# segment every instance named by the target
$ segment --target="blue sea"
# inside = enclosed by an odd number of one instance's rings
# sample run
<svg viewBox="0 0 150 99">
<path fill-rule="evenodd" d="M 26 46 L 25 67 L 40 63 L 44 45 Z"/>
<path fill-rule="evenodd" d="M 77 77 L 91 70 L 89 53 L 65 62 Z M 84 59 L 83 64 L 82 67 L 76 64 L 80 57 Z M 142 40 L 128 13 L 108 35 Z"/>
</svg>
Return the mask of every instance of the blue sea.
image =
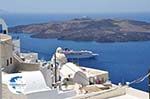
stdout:
<svg viewBox="0 0 150 99">
<path fill-rule="evenodd" d="M 120 81 L 122 83 L 129 82 L 143 76 L 145 76 L 150 68 L 150 41 L 138 42 L 126 42 L 122 43 L 118 42 L 114 43 L 108 43 L 86 42 L 80 42 L 63 40 L 51 39 L 42 39 L 32 38 L 31 39 L 30 34 L 24 34 L 22 33 L 18 34 L 10 34 L 14 36 L 19 36 L 21 40 L 21 47 L 23 52 L 30 52 L 32 51 L 39 52 L 39 58 L 41 59 L 50 60 L 52 55 L 55 51 L 57 47 L 67 47 L 76 50 L 90 50 L 100 55 L 96 58 L 92 59 L 77 60 L 73 60 L 82 66 L 90 67 L 104 70 L 109 71 L 110 80 L 117 85 Z M 143 21 L 150 22 L 150 14 L 144 13 L 138 13 L 136 14 L 86 14 L 88 15 L 75 14 L 69 15 L 71 14 L 51 14 L 53 15 L 47 14 L 6 14 L 0 15 L 1 17 L 5 19 L 9 27 L 18 25 L 27 24 L 46 22 L 51 21 L 55 22 L 56 21 L 62 21 L 67 20 L 78 17 L 84 16 L 88 16 L 94 18 L 112 18 L 127 19 L 131 19 Z M 131 85 L 132 87 L 146 91 L 148 91 L 148 78 L 141 83 Z M 29 49 L 28 51 L 23 49 Z"/>
</svg>

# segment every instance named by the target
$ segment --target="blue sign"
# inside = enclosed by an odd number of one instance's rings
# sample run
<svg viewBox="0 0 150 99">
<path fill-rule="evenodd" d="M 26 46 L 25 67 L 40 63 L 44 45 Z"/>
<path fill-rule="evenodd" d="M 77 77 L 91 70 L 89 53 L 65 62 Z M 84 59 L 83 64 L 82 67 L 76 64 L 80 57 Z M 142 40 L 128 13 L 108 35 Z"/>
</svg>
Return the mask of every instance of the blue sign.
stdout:
<svg viewBox="0 0 150 99">
<path fill-rule="evenodd" d="M 12 77 L 9 81 L 9 86 L 8 87 L 11 92 L 18 94 L 23 93 L 21 92 L 25 89 L 26 85 L 25 81 L 23 80 L 22 76 L 14 76 L 16 77 Z"/>
</svg>

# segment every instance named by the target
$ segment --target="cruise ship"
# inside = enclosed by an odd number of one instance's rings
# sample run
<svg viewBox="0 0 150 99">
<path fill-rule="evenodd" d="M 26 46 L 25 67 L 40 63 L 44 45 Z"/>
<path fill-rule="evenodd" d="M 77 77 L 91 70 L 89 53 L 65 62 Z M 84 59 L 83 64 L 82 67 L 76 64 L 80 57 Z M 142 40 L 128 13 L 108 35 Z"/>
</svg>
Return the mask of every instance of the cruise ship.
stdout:
<svg viewBox="0 0 150 99">
<path fill-rule="evenodd" d="M 79 51 L 71 50 L 67 48 L 63 49 L 60 47 L 58 47 L 57 50 L 58 51 L 61 53 L 65 54 L 68 59 L 82 59 L 89 58 L 93 58 L 99 55 L 100 54 L 93 53 L 92 51 L 84 50 Z"/>
<path fill-rule="evenodd" d="M 149 94 L 146 92 L 132 88 L 130 87 L 128 83 L 125 85 L 120 85 L 122 84 L 116 85 L 112 84 L 109 77 L 109 73 L 110 72 L 81 66 L 75 64 L 67 61 L 65 54 L 61 53 L 57 50 L 56 51 L 52 57 L 50 61 L 42 61 L 38 59 L 38 53 L 30 52 L 32 53 L 22 53 L 20 50 L 20 41 L 18 40 L 13 40 L 11 36 L 6 33 L 8 33 L 7 26 L 4 21 L 0 18 L 0 84 L 1 82 L 0 90 L 1 88 L 0 95 L 1 99 L 149 99 Z M 146 75 L 149 76 L 150 74 Z"/>
</svg>

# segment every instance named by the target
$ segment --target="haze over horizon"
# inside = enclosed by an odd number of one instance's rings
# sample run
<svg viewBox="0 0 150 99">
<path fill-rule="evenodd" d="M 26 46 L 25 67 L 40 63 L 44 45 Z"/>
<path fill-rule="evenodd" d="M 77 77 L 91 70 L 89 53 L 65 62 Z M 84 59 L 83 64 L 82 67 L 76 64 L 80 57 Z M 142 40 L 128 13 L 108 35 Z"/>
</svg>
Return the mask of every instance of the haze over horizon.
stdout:
<svg viewBox="0 0 150 99">
<path fill-rule="evenodd" d="M 149 14 L 150 10 L 150 0 L 113 0 L 60 0 L 62 1 L 58 0 L 21 0 L 0 0 L 0 11 L 4 11 L 14 13 L 72 13 L 94 13 L 131 13 L 148 12 Z"/>
</svg>

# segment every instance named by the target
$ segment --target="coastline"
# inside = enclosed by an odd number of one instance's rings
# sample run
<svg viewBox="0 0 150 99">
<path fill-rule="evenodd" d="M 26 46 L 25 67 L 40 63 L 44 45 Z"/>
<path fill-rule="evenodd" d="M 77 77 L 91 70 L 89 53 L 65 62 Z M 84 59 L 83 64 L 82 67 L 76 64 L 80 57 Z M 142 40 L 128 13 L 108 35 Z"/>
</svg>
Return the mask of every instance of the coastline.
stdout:
<svg viewBox="0 0 150 99">
<path fill-rule="evenodd" d="M 149 41 L 150 39 L 150 23 L 142 21 L 129 20 L 123 19 L 125 20 L 121 20 L 115 19 L 117 20 L 111 19 L 102 19 L 100 20 L 88 18 L 76 18 L 74 19 L 62 22 L 55 23 L 47 22 L 49 23 L 44 23 L 25 25 L 21 25 L 9 28 L 9 31 L 13 33 L 27 33 L 31 34 L 32 33 L 31 37 L 34 38 L 43 38 L 41 39 L 55 38 L 59 40 L 63 40 L 82 41 L 88 41 L 105 42 L 103 43 L 110 42 L 119 42 L 138 41 Z"/>
</svg>

